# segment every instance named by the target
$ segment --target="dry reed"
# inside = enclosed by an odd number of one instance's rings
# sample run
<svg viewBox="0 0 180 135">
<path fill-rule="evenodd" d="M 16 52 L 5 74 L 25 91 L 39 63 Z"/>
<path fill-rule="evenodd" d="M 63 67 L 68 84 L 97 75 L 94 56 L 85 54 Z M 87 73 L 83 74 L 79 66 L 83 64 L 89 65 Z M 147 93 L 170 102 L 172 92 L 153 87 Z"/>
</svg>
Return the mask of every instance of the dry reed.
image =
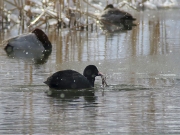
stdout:
<svg viewBox="0 0 180 135">
<path fill-rule="evenodd" d="M 67 28 L 78 30 L 82 30 L 86 27 L 86 30 L 93 30 L 93 26 L 95 23 L 95 26 L 98 19 L 98 15 L 89 12 L 90 9 L 97 10 L 101 11 L 104 8 L 99 8 L 99 7 L 92 4 L 86 0 L 33 0 L 1 0 L 0 3 L 0 12 L 2 17 L 1 22 L 3 22 L 1 26 L 2 26 L 3 29 L 3 23 L 8 23 L 10 22 L 16 24 L 16 23 L 20 23 L 23 29 L 28 26 L 29 27 L 38 27 L 45 24 L 47 27 L 56 26 L 60 29 L 69 27 Z M 118 4 L 117 0 L 112 1 L 116 4 Z M 7 19 L 5 21 L 5 18 L 9 18 Z"/>
</svg>

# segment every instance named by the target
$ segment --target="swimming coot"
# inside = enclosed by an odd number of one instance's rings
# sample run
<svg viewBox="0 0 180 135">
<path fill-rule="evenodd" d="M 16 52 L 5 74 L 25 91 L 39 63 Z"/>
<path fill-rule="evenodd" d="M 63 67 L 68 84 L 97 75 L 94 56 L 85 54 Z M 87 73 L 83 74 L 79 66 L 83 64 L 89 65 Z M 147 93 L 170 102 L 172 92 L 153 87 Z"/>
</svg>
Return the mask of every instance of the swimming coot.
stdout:
<svg viewBox="0 0 180 135">
<path fill-rule="evenodd" d="M 78 71 L 70 70 L 65 70 L 59 71 L 55 73 L 47 79 L 44 83 L 48 85 L 50 88 L 59 89 L 78 89 L 89 88 L 94 87 L 94 83 L 96 75 L 97 76 L 101 76 L 103 79 L 103 74 L 101 74 L 98 70 L 96 66 L 92 65 L 88 65 L 84 70 L 83 75 L 77 72 Z M 105 79 L 102 80 L 105 81 Z"/>
</svg>

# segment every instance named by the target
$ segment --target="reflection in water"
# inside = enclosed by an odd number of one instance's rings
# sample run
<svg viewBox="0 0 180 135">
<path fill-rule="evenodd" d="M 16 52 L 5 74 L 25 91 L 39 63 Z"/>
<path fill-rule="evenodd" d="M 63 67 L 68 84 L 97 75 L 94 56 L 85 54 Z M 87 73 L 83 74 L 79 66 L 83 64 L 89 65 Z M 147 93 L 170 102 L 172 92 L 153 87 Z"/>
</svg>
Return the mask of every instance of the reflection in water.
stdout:
<svg viewBox="0 0 180 135">
<path fill-rule="evenodd" d="M 68 99 L 68 101 L 72 101 L 76 99 L 78 99 L 83 96 L 86 102 L 95 102 L 96 98 L 95 96 L 95 92 L 92 88 L 92 90 L 86 90 L 88 89 L 84 90 L 60 90 L 50 89 L 46 92 L 48 96 L 53 97 L 67 101 Z"/>
<path fill-rule="evenodd" d="M 115 24 L 104 21 L 101 21 L 100 23 L 100 27 L 104 30 L 110 32 L 118 32 L 122 31 L 126 30 L 124 31 L 128 30 L 132 30 L 133 26 L 136 26 L 136 24 L 133 24 L 133 21 L 129 20 L 128 21 L 121 23 L 117 25 L 115 25 Z"/>
<path fill-rule="evenodd" d="M 29 60 L 34 62 L 36 64 L 43 64 L 47 62 L 48 58 L 52 51 L 52 50 L 41 52 L 43 53 L 33 53 L 35 52 L 30 50 L 27 52 L 21 50 L 17 50 L 9 52 L 5 50 L 7 54 L 10 58 L 21 59 L 27 61 Z"/>
<path fill-rule="evenodd" d="M 39 65 L 26 61 L 10 59 L 3 50 L 3 46 L 0 46 L 0 69 L 1 70 L 0 87 L 0 134 L 91 134 L 163 134 L 179 134 L 180 125 L 179 124 L 180 120 L 179 116 L 180 110 L 180 92 L 179 90 L 180 86 L 179 75 L 180 67 L 179 61 L 180 53 L 180 32 L 177 30 L 180 26 L 179 15 L 176 10 L 161 11 L 140 13 L 136 15 L 137 21 L 137 26 L 130 31 L 126 31 L 114 33 L 104 33 L 100 30 L 91 32 L 79 31 L 66 31 L 54 32 L 54 29 L 50 29 L 48 36 L 53 44 L 53 50 L 46 63 Z M 54 93 L 48 97 L 46 92 L 48 87 L 42 83 L 47 77 L 58 70 L 73 69 L 81 73 L 85 66 L 93 63 L 107 75 L 107 82 L 109 86 L 102 90 L 100 86 L 101 82 L 101 78 L 97 78 L 94 90 L 73 92 L 64 91 L 66 97 L 62 100 L 62 92 Z M 0 38 L 1 40 L 10 37 L 18 35 L 16 27 L 9 32 L 3 34 Z"/>
</svg>

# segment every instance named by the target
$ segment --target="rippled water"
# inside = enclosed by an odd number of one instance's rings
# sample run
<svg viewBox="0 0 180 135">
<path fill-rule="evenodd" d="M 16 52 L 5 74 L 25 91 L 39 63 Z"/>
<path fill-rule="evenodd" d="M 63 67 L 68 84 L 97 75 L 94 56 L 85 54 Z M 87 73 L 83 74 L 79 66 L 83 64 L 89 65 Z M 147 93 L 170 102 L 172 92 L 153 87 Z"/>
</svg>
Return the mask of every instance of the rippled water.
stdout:
<svg viewBox="0 0 180 135">
<path fill-rule="evenodd" d="M 153 134 L 180 134 L 180 73 L 179 75 L 180 67 L 180 14 L 178 9 L 172 10 L 162 10 L 152 12 L 148 11 L 135 14 L 137 26 L 131 30 L 113 33 L 106 33 L 101 30 L 91 32 L 83 31 L 74 31 L 64 30 L 59 32 L 52 29 L 46 32 L 53 44 L 53 50 L 51 54 L 45 62 L 40 64 L 30 59 L 23 59 L 8 57 L 1 44 L 0 49 L 0 107 L 0 134 L 95 134 Z M 101 78 L 97 77 L 96 81 L 95 88 L 90 90 L 68 91 L 49 93 L 47 86 L 43 83 L 49 75 L 59 70 L 68 69 L 73 69 L 82 73 L 87 64 L 95 64 L 107 77 L 107 82 L 109 86 L 103 89 L 101 86 Z M 5 33 L 1 32 L 1 40 L 18 35 L 18 26 L 15 26 Z"/>
</svg>

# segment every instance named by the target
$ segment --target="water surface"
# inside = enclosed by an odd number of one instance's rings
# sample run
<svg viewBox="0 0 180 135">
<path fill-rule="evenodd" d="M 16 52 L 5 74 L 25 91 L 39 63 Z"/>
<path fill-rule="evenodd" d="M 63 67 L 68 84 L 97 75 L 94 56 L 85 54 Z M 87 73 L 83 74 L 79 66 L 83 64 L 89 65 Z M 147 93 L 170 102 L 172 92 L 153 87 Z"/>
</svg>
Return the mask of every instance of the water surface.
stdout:
<svg viewBox="0 0 180 135">
<path fill-rule="evenodd" d="M 107 33 L 100 29 L 97 31 L 70 31 L 66 29 L 61 32 L 56 31 L 53 29 L 45 30 L 54 46 L 51 54 L 45 62 L 40 64 L 33 60 L 24 58 L 24 59 L 9 57 L 3 49 L 3 45 L 0 46 L 0 71 L 1 76 L 0 81 L 0 134 L 82 134 L 154 134 L 180 134 L 180 74 L 180 64 L 179 60 L 180 54 L 180 34 L 179 30 L 180 26 L 180 15 L 178 9 L 171 10 L 148 11 L 135 14 L 137 26 L 128 31 L 122 31 L 114 33 Z M 47 95 L 48 87 L 43 83 L 47 77 L 58 70 L 69 69 L 73 69 L 82 73 L 85 67 L 90 64 L 95 64 L 107 77 L 107 82 L 109 86 L 103 89 L 101 86 L 101 78 L 97 77 L 94 89 L 86 90 L 81 90 L 77 92 L 71 91 L 67 91 L 56 93 L 54 97 Z M 5 32 L 1 31 L 1 41 L 10 37 L 20 34 L 17 25 Z"/>
</svg>

